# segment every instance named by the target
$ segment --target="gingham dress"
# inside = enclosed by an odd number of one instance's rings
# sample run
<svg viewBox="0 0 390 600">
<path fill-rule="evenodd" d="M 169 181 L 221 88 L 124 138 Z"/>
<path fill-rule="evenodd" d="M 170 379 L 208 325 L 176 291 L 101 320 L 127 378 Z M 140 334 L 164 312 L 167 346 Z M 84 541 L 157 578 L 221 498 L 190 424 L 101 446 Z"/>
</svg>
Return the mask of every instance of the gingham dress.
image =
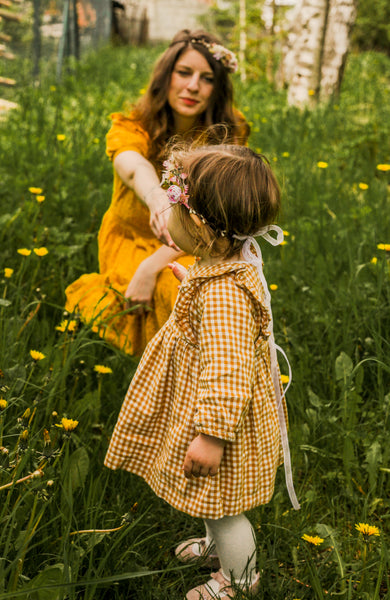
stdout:
<svg viewBox="0 0 390 600">
<path fill-rule="evenodd" d="M 196 517 L 217 519 L 227 515 L 235 515 L 269 501 L 272 497 L 277 466 L 283 461 L 274 387 L 270 370 L 269 335 L 267 328 L 270 316 L 264 305 L 264 293 L 256 267 L 244 262 L 226 263 L 210 266 L 193 265 L 181 285 L 174 309 L 169 319 L 148 345 L 124 400 L 105 460 L 105 465 L 112 469 L 124 469 L 143 477 L 156 494 L 177 509 Z M 189 445 L 199 432 L 227 440 L 218 474 L 214 477 L 184 478 L 183 463 Z"/>
</svg>

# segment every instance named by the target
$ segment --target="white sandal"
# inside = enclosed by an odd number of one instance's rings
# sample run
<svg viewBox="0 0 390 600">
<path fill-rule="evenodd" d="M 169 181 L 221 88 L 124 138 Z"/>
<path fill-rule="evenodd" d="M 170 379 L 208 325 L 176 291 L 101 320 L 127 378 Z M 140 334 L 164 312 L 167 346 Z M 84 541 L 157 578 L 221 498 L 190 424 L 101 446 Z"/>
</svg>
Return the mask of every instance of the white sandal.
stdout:
<svg viewBox="0 0 390 600">
<path fill-rule="evenodd" d="M 215 569 L 220 569 L 220 562 L 217 554 L 211 552 L 211 548 L 206 545 L 206 538 L 192 538 L 182 543 L 175 549 L 175 554 L 178 560 L 183 563 L 191 563 L 200 562 L 205 566 Z"/>
<path fill-rule="evenodd" d="M 233 590 L 231 582 L 224 577 L 221 570 L 211 574 L 212 579 L 206 583 L 190 590 L 186 596 L 186 600 L 233 600 L 237 594 Z M 260 581 L 260 575 L 258 572 L 254 581 L 250 585 L 238 586 L 236 587 L 242 587 L 244 591 L 250 594 L 255 594 L 259 587 Z"/>
</svg>

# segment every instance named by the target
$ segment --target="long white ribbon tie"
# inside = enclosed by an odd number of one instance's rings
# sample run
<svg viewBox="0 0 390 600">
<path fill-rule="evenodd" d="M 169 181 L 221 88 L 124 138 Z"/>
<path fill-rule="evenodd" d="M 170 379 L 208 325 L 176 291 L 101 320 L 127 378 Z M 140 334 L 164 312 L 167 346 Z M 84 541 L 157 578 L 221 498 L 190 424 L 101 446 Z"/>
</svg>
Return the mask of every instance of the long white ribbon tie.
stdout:
<svg viewBox="0 0 390 600">
<path fill-rule="evenodd" d="M 270 315 L 270 321 L 269 325 L 270 333 L 269 341 L 272 379 L 274 384 L 282 447 L 283 451 L 286 483 L 289 496 L 294 509 L 299 510 L 300 506 L 294 489 L 286 421 L 283 404 L 283 399 L 292 379 L 292 373 L 290 364 L 285 353 L 280 346 L 276 345 L 274 338 L 273 327 L 273 321 L 271 307 L 271 297 L 263 271 L 262 262 L 262 255 L 260 247 L 254 236 L 262 237 L 274 246 L 281 244 L 284 238 L 283 232 L 281 228 L 275 225 L 270 225 L 263 228 L 250 237 L 234 235 L 233 237 L 241 240 L 245 240 L 242 250 L 242 255 L 245 261 L 255 265 L 257 269 L 264 289 L 265 299 L 265 303 Z M 284 391 L 281 386 L 278 368 L 277 354 L 277 350 L 281 353 L 287 362 L 289 374 L 289 381 Z M 274 237 L 270 235 L 269 231 L 275 231 L 277 235 Z"/>
</svg>

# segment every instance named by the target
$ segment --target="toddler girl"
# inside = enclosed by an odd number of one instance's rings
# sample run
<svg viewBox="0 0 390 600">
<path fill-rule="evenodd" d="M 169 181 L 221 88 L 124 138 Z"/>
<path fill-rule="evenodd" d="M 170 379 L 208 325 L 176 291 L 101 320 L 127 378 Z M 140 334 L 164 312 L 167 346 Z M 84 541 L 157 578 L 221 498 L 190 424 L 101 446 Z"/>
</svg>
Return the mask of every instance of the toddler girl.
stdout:
<svg viewBox="0 0 390 600">
<path fill-rule="evenodd" d="M 272 224 L 280 207 L 279 188 L 267 162 L 247 147 L 218 145 L 173 152 L 171 159 L 164 163 L 163 183 L 172 205 L 167 227 L 174 243 L 184 251 L 201 258 L 189 269 L 182 282 L 174 309 L 169 319 L 148 345 L 126 395 L 105 460 L 107 467 L 125 469 L 144 478 L 156 494 L 181 511 L 205 521 L 206 537 L 187 540 L 176 549 L 176 556 L 183 562 L 200 560 L 217 569 L 211 580 L 187 593 L 186 600 L 231 599 L 240 588 L 253 593 L 258 589 L 260 577 L 256 570 L 255 532 L 243 512 L 271 500 L 278 465 L 285 462 L 287 484 L 294 507 L 299 509 L 292 483 L 285 419 L 286 411 L 276 356 L 268 289 L 263 273 L 260 249 L 252 236 L 262 236 L 275 245 L 283 240 L 282 230 Z M 277 238 L 270 236 L 269 230 L 277 231 Z"/>
</svg>

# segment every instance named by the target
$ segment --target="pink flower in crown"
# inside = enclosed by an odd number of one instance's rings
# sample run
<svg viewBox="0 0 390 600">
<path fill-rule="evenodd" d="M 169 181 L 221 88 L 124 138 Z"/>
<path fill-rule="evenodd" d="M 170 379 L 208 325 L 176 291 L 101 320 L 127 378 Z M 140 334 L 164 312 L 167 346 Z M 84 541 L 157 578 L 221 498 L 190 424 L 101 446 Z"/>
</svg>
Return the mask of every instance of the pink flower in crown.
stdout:
<svg viewBox="0 0 390 600">
<path fill-rule="evenodd" d="M 188 186 L 184 186 L 184 189 L 176 185 L 171 185 L 166 191 L 169 201 L 174 204 L 178 203 L 183 204 L 186 208 L 190 208 L 187 202 L 188 198 Z"/>
</svg>

